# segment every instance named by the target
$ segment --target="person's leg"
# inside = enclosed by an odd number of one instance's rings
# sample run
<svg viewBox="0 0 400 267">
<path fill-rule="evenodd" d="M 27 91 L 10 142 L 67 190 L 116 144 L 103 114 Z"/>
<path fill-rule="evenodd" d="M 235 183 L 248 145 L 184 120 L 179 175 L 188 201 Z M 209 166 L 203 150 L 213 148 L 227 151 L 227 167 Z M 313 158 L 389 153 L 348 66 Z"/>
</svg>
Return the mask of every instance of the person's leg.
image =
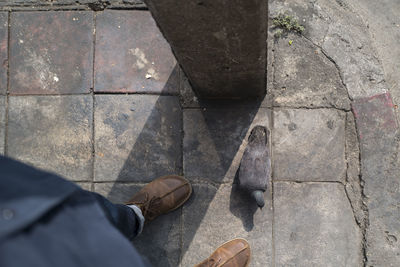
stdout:
<svg viewBox="0 0 400 267">
<path fill-rule="evenodd" d="M 186 202 L 192 193 L 192 188 L 188 180 L 180 176 L 172 175 L 157 178 L 145 186 L 128 201 L 126 205 L 120 204 L 114 204 L 99 194 L 86 191 L 94 196 L 109 220 L 115 227 L 129 239 L 131 240 L 139 234 L 141 233 L 145 220 L 150 221 L 162 214 L 165 214 L 178 208 Z"/>
<path fill-rule="evenodd" d="M 144 218 L 141 212 L 140 208 L 121 204 L 114 204 L 104 197 L 97 193 L 89 192 L 93 195 L 103 210 L 105 214 L 111 223 L 122 233 L 130 240 L 131 240 L 142 232 L 143 227 L 144 223 Z"/>
</svg>

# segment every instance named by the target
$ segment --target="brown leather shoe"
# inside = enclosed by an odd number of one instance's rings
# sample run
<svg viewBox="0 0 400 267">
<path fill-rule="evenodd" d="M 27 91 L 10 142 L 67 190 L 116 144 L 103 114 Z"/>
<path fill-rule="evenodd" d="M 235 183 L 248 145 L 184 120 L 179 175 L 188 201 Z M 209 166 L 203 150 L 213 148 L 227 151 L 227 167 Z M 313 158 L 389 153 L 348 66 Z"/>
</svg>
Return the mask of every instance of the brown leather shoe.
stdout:
<svg viewBox="0 0 400 267">
<path fill-rule="evenodd" d="M 192 192 L 192 188 L 188 180 L 187 181 L 184 177 L 172 175 L 161 177 L 156 179 L 144 187 L 129 200 L 126 204 L 129 205 L 137 205 L 141 210 L 146 221 L 152 220 L 158 216 L 167 213 L 176 209 L 188 200 Z"/>
<path fill-rule="evenodd" d="M 219 266 L 228 267 L 247 267 L 250 262 L 250 247 L 247 241 L 243 239 L 234 239 L 222 245 L 214 251 L 212 255 L 201 263 L 194 267 L 221 267 Z"/>
</svg>

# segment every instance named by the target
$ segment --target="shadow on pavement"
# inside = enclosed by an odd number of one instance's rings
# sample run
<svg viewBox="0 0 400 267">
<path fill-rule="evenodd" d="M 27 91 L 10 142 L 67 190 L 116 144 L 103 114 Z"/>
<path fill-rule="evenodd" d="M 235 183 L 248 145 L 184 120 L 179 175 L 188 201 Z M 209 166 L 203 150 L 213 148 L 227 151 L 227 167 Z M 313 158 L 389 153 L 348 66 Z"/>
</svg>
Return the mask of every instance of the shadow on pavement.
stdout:
<svg viewBox="0 0 400 267">
<path fill-rule="evenodd" d="M 187 205 L 190 209 L 181 208 L 169 214 L 165 215 L 145 225 L 144 233 L 133 242 L 140 253 L 147 258 L 155 266 L 178 266 L 188 249 L 221 183 L 233 183 L 240 159 L 238 152 L 250 130 L 251 125 L 260 106 L 261 101 L 254 102 L 244 105 L 239 101 L 209 101 L 200 103 L 200 108 L 181 109 L 180 117 L 176 119 L 182 130 L 175 144 L 167 144 L 154 142 L 154 136 L 166 129 L 164 116 L 168 116 L 168 112 L 163 105 L 165 96 L 159 96 L 146 122 L 110 191 L 108 196 L 124 193 L 123 199 L 127 199 L 145 183 L 163 175 L 174 174 L 183 175 L 194 183 L 194 192 Z M 239 190 L 235 184 L 230 195 L 230 212 L 242 220 L 244 229 L 250 232 L 253 228 L 254 224 L 252 219 L 256 209 L 249 197 Z M 172 148 L 179 147 L 182 152 L 178 155 L 179 159 L 175 166 L 164 166 L 167 161 L 163 158 L 171 155 L 168 150 Z M 203 179 L 212 183 L 217 190 L 208 190 L 206 195 L 197 193 L 197 185 L 202 184 Z M 129 185 L 129 176 L 139 174 L 149 176 L 134 178 L 135 182 Z M 134 191 L 120 190 L 122 184 L 129 186 Z M 185 129 L 184 123 L 188 125 L 193 125 L 193 129 Z M 245 203 L 240 208 L 236 207 L 237 203 Z M 176 67 L 170 77 L 176 74 L 178 67 Z M 185 167 L 183 167 L 183 158 L 185 154 Z M 142 182 L 136 183 L 140 178 Z M 183 112 L 187 112 L 184 117 Z"/>
</svg>

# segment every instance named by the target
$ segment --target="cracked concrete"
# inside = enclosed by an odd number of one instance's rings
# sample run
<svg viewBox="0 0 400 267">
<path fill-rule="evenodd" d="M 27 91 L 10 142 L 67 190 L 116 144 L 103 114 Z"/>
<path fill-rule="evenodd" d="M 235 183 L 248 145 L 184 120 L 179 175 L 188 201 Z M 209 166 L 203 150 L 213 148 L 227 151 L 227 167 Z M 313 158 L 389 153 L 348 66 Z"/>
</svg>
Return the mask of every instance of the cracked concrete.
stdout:
<svg viewBox="0 0 400 267">
<path fill-rule="evenodd" d="M 360 166 L 359 147 L 354 117 L 352 113 L 348 112 L 346 115 L 346 128 L 345 132 L 346 136 L 346 162 L 347 166 L 346 175 L 346 184 L 345 182 L 346 189 L 356 220 L 358 224 L 361 228 L 365 228 L 365 222 L 366 218 L 365 209 L 363 202 L 362 195 L 362 183 L 360 175 Z"/>
<path fill-rule="evenodd" d="M 351 99 L 361 97 L 370 96 L 386 92 L 383 68 L 378 58 L 376 50 L 371 44 L 370 36 L 366 26 L 362 18 L 342 2 L 324 0 L 308 1 L 299 0 L 289 1 L 277 1 L 270 1 L 270 15 L 275 16 L 280 13 L 285 12 L 289 12 L 296 15 L 299 19 L 300 23 L 304 23 L 306 30 L 303 35 L 321 48 L 326 56 L 334 61 L 338 68 L 343 81 L 347 88 Z"/>
<path fill-rule="evenodd" d="M 399 94 L 397 76 L 393 74 L 398 67 L 399 62 L 396 56 L 400 51 L 395 38 L 400 33 L 397 18 L 393 13 L 400 9 L 400 5 L 392 1 L 385 1 L 381 4 L 374 1 L 343 0 L 331 1 L 320 0 L 310 1 L 270 1 L 270 18 L 284 11 L 299 19 L 300 23 L 306 27 L 302 36 L 289 34 L 278 40 L 273 48 L 273 67 L 276 74 L 272 90 L 278 91 L 274 96 L 274 106 L 293 106 L 291 102 L 281 96 L 289 93 L 282 91 L 282 80 L 287 82 L 288 78 L 304 71 L 296 66 L 296 55 L 301 59 L 304 55 L 313 63 L 311 55 L 297 46 L 302 45 L 301 38 L 307 39 L 329 60 L 333 63 L 350 100 L 357 104 L 353 112 L 358 118 L 356 123 L 352 112 L 346 112 L 346 170 L 345 191 L 356 221 L 362 233 L 362 244 L 363 266 L 396 266 L 399 261 L 398 257 L 400 251 L 397 244 L 397 212 L 388 212 L 398 206 L 400 202 L 393 194 L 398 191 L 398 181 L 392 180 L 392 174 L 399 171 L 398 151 L 399 141 L 395 134 L 398 124 L 394 116 Z M 379 179 L 369 180 L 377 164 L 370 161 L 366 167 L 365 160 L 372 156 L 377 161 L 373 151 L 384 151 L 379 161 L 385 175 Z M 303 90 L 304 90 L 302 75 L 290 89 L 301 96 L 294 97 L 304 106 Z M 394 103 L 388 100 L 377 101 L 385 97 L 375 96 L 389 91 L 393 93 Z M 369 141 L 369 150 L 360 150 L 359 142 L 366 145 Z M 318 98 L 309 97 L 322 107 L 327 104 L 318 100 Z M 378 135 L 385 139 L 379 142 L 373 141 Z M 279 60 L 280 56 L 288 59 L 283 65 Z M 383 126 L 384 135 L 378 134 Z M 365 136 L 367 132 L 377 134 Z M 328 71 L 322 67 L 321 73 Z M 365 124 L 365 116 L 370 119 Z M 280 50 L 286 51 L 282 56 Z M 319 83 L 324 89 L 324 83 Z M 389 166 L 385 159 L 390 162 Z M 367 109 L 363 105 L 372 109 Z"/>
<path fill-rule="evenodd" d="M 400 261 L 400 244 L 395 240 L 400 234 L 400 214 L 399 210 L 400 196 L 398 175 L 400 168 L 400 140 L 399 127 L 393 109 L 393 103 L 389 93 L 380 95 L 356 100 L 353 104 L 353 108 L 356 119 L 358 135 L 360 144 L 361 160 L 361 172 L 364 183 L 363 193 L 367 209 L 368 218 L 365 236 L 366 248 L 365 254 L 367 266 L 396 266 Z"/>
<path fill-rule="evenodd" d="M 341 80 L 335 65 L 324 55 L 320 48 L 304 37 L 297 34 L 289 34 L 285 37 L 276 39 L 276 43 L 274 55 L 275 69 L 274 81 L 275 85 L 272 91 L 274 98 L 274 106 L 299 107 L 331 107 L 346 110 L 350 110 L 350 103 L 346 89 Z"/>
<path fill-rule="evenodd" d="M 380 1 L 366 0 L 346 0 L 363 19 L 368 26 L 372 42 L 378 52 L 379 58 L 383 67 L 387 88 L 391 93 L 396 104 L 400 104 L 400 75 L 398 75 L 400 67 L 400 49 L 398 43 L 400 36 L 400 4 L 398 1 L 384 0 Z M 400 114 L 397 112 L 398 119 L 400 118 Z"/>
</svg>

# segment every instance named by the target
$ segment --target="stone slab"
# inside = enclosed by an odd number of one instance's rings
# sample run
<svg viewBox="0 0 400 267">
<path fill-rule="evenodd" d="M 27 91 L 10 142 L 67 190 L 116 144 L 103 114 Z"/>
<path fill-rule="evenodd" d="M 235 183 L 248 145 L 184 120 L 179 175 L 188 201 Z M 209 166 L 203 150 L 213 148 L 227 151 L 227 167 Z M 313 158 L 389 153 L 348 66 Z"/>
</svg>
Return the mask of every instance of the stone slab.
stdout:
<svg viewBox="0 0 400 267">
<path fill-rule="evenodd" d="M 274 161 L 273 162 L 274 180 L 280 180 L 303 181 L 343 181 L 345 176 L 346 169 L 345 156 L 345 113 L 334 109 L 274 109 L 274 116 L 273 143 L 272 145 Z"/>
<path fill-rule="evenodd" d="M 8 13 L 6 12 L 0 12 L 0 94 L 5 94 L 7 90 L 7 80 L 8 60 Z"/>
<path fill-rule="evenodd" d="M 184 129 L 183 151 L 184 163 L 184 173 L 186 177 L 192 181 L 206 179 L 217 183 L 224 182 L 232 182 L 239 167 L 241 158 L 245 149 L 250 132 L 255 125 L 263 125 L 271 130 L 270 119 L 271 113 L 269 109 L 259 108 L 228 107 L 222 108 L 214 108 L 194 109 L 185 109 L 183 113 Z"/>
<path fill-rule="evenodd" d="M 10 96 L 9 101 L 8 138 L 7 146 L 8 156 L 15 158 L 43 169 L 55 172 L 68 179 L 75 181 L 90 181 L 92 176 L 92 112 L 93 103 L 91 96 Z"/>
<path fill-rule="evenodd" d="M 265 95 L 266 65 L 266 58 L 267 0 L 232 1 L 229 5 L 225 1 L 217 0 L 205 0 L 196 2 L 188 1 L 182 1 L 178 2 L 173 0 L 159 1 L 146 0 L 148 7 L 164 35 L 171 45 L 175 55 L 198 95 L 204 98 L 222 98 L 253 97 Z"/>
<path fill-rule="evenodd" d="M 133 244 L 140 254 L 148 259 L 153 266 L 158 267 L 173 267 L 178 266 L 181 252 L 180 245 L 181 236 L 180 232 L 181 226 L 180 222 L 181 218 L 181 208 L 168 214 L 159 217 L 153 221 L 146 223 L 141 235 L 137 237 L 133 240 Z M 94 191 L 103 195 L 115 203 L 122 203 L 131 198 L 134 194 L 140 190 L 141 186 L 132 184 L 106 183 L 95 183 L 94 187 Z"/>
<path fill-rule="evenodd" d="M 169 45 L 162 35 L 148 11 L 131 11 L 108 10 L 97 14 L 96 19 L 96 42 L 95 75 L 95 91 L 100 92 L 129 92 L 152 93 L 179 94 L 179 68 L 173 55 Z"/>
<path fill-rule="evenodd" d="M 88 93 L 92 87 L 93 59 L 93 12 L 70 11 L 62 12 L 21 12 L 11 13 L 10 54 L 10 94 L 61 94 Z"/>
<path fill-rule="evenodd" d="M 332 107 L 342 109 L 350 110 L 350 103 L 347 91 L 342 82 L 337 68 L 323 53 L 320 48 L 315 45 L 304 37 L 296 34 L 289 34 L 288 36 L 277 39 L 275 47 L 274 61 L 275 73 L 275 85 L 273 90 L 275 106 L 292 107 Z"/>
<path fill-rule="evenodd" d="M 344 186 L 338 183 L 298 183 L 274 182 L 274 231 L 275 253 L 275 266 L 353 266 L 362 266 L 361 244 L 362 238 L 361 232 L 356 223 L 349 203 L 344 190 Z"/>
<path fill-rule="evenodd" d="M 254 201 L 244 192 L 238 189 L 236 185 L 227 184 L 216 186 L 209 184 L 198 184 L 193 186 L 193 194 L 190 200 L 183 207 L 183 254 L 180 266 L 192 266 L 207 258 L 217 247 L 230 240 L 236 238 L 245 238 L 250 244 L 252 253 L 250 266 L 258 267 L 273 266 L 272 259 L 272 208 L 271 193 L 269 190 L 265 193 L 266 205 L 263 209 L 258 209 Z"/>
<path fill-rule="evenodd" d="M 0 96 L 0 154 L 4 154 L 5 148 L 5 139 L 6 121 L 6 97 L 4 96 Z"/>
<path fill-rule="evenodd" d="M 386 93 L 372 97 L 355 100 L 353 104 L 353 111 L 355 115 L 360 143 L 361 161 L 361 176 L 364 182 L 364 191 L 365 199 L 369 215 L 369 223 L 366 236 L 367 246 L 366 254 L 367 262 L 367 266 L 397 266 L 400 261 L 400 184 L 399 176 L 400 170 L 400 134 L 399 125 L 393 110 L 394 106 L 390 94 Z"/>
<path fill-rule="evenodd" d="M 386 91 L 383 68 L 376 50 L 367 24 L 359 14 L 357 9 L 352 8 L 346 1 L 340 0 L 336 1 L 326 0 L 313 1 L 293 0 L 289 2 L 277 0 L 273 0 L 269 2 L 270 15 L 274 17 L 281 13 L 287 13 L 298 19 L 300 23 L 306 27 L 303 35 L 322 48 L 327 57 L 334 62 L 339 70 L 343 82 L 347 89 L 351 99 L 368 96 L 372 96 Z"/>
<path fill-rule="evenodd" d="M 182 112 L 179 105 L 178 97 L 172 96 L 138 95 L 96 95 L 95 102 L 95 154 L 94 177 L 95 181 L 125 181 L 148 182 L 159 176 L 182 173 L 182 157 L 181 153 L 182 131 Z"/>
</svg>

